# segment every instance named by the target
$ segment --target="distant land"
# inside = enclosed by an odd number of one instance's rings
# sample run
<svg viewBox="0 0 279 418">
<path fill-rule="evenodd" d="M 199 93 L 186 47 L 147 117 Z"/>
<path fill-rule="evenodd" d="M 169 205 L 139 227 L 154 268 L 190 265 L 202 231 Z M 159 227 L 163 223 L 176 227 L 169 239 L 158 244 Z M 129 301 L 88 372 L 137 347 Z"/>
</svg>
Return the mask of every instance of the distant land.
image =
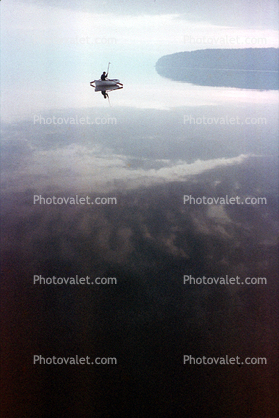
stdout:
<svg viewBox="0 0 279 418">
<path fill-rule="evenodd" d="M 200 85 L 222 87 L 234 87 L 247 89 L 276 90 L 279 88 L 278 80 L 279 56 L 279 48 L 249 48 L 245 49 L 209 49 L 186 52 L 181 52 L 163 56 L 156 62 L 156 70 L 160 76 L 169 78 L 175 81 L 180 81 Z"/>
</svg>

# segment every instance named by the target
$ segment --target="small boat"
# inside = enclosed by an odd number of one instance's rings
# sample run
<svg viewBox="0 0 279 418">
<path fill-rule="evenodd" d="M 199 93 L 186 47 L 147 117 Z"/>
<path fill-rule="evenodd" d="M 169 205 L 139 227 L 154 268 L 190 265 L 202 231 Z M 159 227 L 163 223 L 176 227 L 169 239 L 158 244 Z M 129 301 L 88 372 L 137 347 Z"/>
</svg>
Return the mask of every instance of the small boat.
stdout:
<svg viewBox="0 0 279 418">
<path fill-rule="evenodd" d="M 122 82 L 121 84 L 119 80 L 120 79 L 108 79 L 104 80 L 98 79 L 100 80 L 95 80 L 91 82 L 90 81 L 90 86 L 99 88 L 103 88 L 104 91 L 107 87 L 116 86 L 123 86 Z"/>
</svg>

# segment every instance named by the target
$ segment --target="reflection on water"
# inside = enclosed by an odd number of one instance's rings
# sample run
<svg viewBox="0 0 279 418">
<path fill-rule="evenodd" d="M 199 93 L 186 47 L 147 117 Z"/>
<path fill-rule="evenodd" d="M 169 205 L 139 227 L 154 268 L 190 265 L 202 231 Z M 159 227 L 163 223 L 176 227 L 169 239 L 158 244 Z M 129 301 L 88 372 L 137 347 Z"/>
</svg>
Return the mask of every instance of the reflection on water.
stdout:
<svg viewBox="0 0 279 418">
<path fill-rule="evenodd" d="M 5 305 L 13 331 L 5 343 L 9 366 L 21 375 L 17 383 L 8 375 L 9 394 L 18 393 L 13 412 L 23 416 L 40 416 L 40 411 L 56 411 L 57 416 L 110 416 L 124 415 L 135 416 L 173 416 L 240 417 L 275 416 L 276 401 L 274 369 L 277 255 L 276 248 L 277 218 L 276 105 L 240 103 L 226 98 L 227 89 L 221 89 L 223 106 L 209 106 L 208 97 L 202 97 L 207 106 L 181 106 L 177 104 L 170 109 L 142 109 L 120 106 L 50 111 L 14 124 L 3 125 L 3 229 L 2 246 L 5 257 L 3 289 Z M 36 367 L 31 364 L 33 353 L 47 356 L 105 356 L 118 358 L 118 365 L 113 367 L 51 366 Z M 266 287 L 206 286 L 186 287 L 181 279 L 187 274 L 197 276 L 255 276 L 269 279 Z M 268 357 L 268 366 L 210 366 L 206 369 L 183 364 L 183 355 L 204 356 L 226 356 Z M 67 286 L 36 286 L 32 284 L 33 274 L 46 277 L 63 276 L 117 277 L 119 283 L 114 286 L 71 287 Z M 225 196 L 266 197 L 268 205 L 215 206 L 183 204 L 183 195 L 216 197 Z M 117 205 L 36 205 L 32 202 L 34 194 L 45 197 L 62 196 L 115 196 Z M 170 101 L 166 90 L 163 96 L 166 104 Z M 114 93 L 116 101 L 125 90 Z M 28 391 L 28 400 L 22 391 L 24 385 Z M 142 96 L 149 89 L 142 87 Z M 201 88 L 200 97 L 207 95 Z"/>
<path fill-rule="evenodd" d="M 109 92 L 121 89 L 123 88 L 123 84 L 122 84 L 117 80 L 115 80 L 115 84 L 113 85 L 108 85 L 100 83 L 98 79 L 96 84 L 95 81 L 94 79 L 94 81 L 90 82 L 90 86 L 95 88 L 95 92 L 101 92 L 101 93 L 105 99 L 108 98 L 109 100 L 109 96 L 108 92 Z M 110 81 L 111 83 L 114 81 Z"/>
<path fill-rule="evenodd" d="M 180 107 L 169 110 L 151 110 L 120 108 L 113 107 L 51 112 L 39 114 L 28 120 L 12 125 L 3 125 L 5 140 L 2 147 L 3 167 L 2 180 L 6 190 L 24 190 L 26 184 L 40 190 L 40 188 L 61 189 L 73 187 L 82 192 L 95 191 L 103 192 L 120 188 L 121 190 L 174 181 L 186 181 L 189 177 L 220 166 L 243 163 L 250 155 L 275 155 L 277 150 L 277 134 L 276 105 L 242 105 L 236 106 L 222 106 Z"/>
<path fill-rule="evenodd" d="M 176 81 L 183 81 L 185 82 L 203 86 L 228 87 L 235 87 L 245 89 L 272 90 L 278 90 L 279 86 L 278 71 L 261 71 L 229 70 L 217 69 L 183 68 L 183 73 L 170 78 Z M 158 71 L 162 76 L 167 76 L 167 72 L 159 68 Z"/>
</svg>

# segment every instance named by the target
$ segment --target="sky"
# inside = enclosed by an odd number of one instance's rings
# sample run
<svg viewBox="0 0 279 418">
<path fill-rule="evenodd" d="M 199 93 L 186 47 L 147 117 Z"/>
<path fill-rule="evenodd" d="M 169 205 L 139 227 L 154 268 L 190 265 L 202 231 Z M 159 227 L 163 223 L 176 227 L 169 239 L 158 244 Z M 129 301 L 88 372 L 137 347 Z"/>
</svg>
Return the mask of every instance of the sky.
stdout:
<svg viewBox="0 0 279 418">
<path fill-rule="evenodd" d="M 234 2 L 225 2 L 221 0 L 198 0 L 196 3 L 191 0 L 177 0 L 174 2 L 171 0 L 140 0 L 136 2 L 128 2 L 125 0 L 109 0 L 94 2 L 90 0 L 85 0 L 77 2 L 74 0 L 26 0 L 24 4 L 44 5 L 48 7 L 55 7 L 66 10 L 79 10 L 98 13 L 128 16 L 158 15 L 177 14 L 183 19 L 194 22 L 204 21 L 223 25 L 256 28 L 263 27 L 267 27 L 276 29 L 278 25 L 278 2 L 274 0 L 267 2 L 248 0 L 234 0 Z M 20 3 L 20 0 L 13 0 L 13 2 Z"/>
</svg>

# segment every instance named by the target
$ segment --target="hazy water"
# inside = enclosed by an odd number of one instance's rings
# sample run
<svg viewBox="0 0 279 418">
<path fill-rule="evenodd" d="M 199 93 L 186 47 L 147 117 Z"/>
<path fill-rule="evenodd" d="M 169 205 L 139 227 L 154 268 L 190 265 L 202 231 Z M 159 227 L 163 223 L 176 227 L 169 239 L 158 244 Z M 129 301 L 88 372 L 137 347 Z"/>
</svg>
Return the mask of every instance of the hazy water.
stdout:
<svg viewBox="0 0 279 418">
<path fill-rule="evenodd" d="M 56 416 L 112 416 L 128 414 L 138 416 L 275 417 L 276 395 L 275 353 L 276 349 L 277 206 L 276 199 L 278 195 L 277 92 L 191 85 L 161 78 L 150 63 L 144 71 L 120 78 L 125 88 L 110 93 L 110 103 L 85 82 L 73 84 L 61 100 L 59 86 L 56 92 L 44 93 L 44 103 L 34 102 L 22 116 L 2 124 L 3 250 L 5 258 L 4 305 L 9 315 L 5 330 L 14 332 L 5 341 L 9 364 L 20 376 L 16 384 L 10 374 L 9 397 L 16 393 L 18 401 L 9 416 L 21 411 L 21 416 L 40 416 L 42 410 Z M 37 354 L 45 356 L 67 356 L 116 357 L 119 363 L 114 366 L 32 366 L 32 356 Z M 267 277 L 267 285 L 246 286 L 183 285 L 183 274 L 197 276 Z M 183 355 L 217 357 L 226 356 L 267 357 L 268 365 L 191 366 L 183 364 Z M 117 277 L 117 285 L 72 286 L 33 285 L 33 275 L 62 277 L 66 276 Z M 267 204 L 241 205 L 191 205 L 182 203 L 184 195 L 197 197 L 265 197 Z M 34 196 L 67 198 L 76 196 L 117 197 L 117 204 L 97 205 L 34 204 Z"/>
</svg>

